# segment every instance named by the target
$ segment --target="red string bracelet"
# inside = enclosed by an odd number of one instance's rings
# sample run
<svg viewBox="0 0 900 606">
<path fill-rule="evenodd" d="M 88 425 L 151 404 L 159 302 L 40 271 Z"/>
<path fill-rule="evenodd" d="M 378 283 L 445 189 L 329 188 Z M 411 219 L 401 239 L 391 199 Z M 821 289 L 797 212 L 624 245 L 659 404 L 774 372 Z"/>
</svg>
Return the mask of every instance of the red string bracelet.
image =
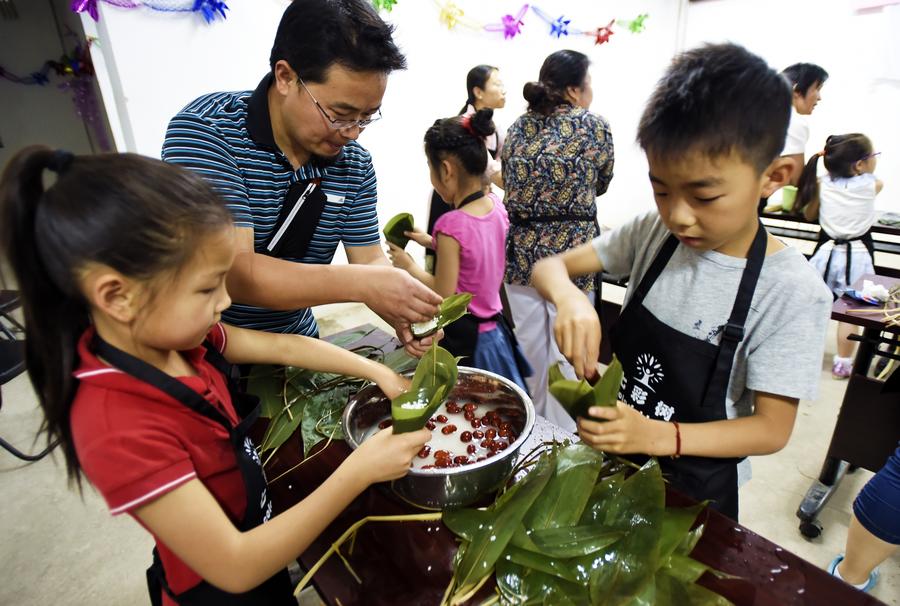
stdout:
<svg viewBox="0 0 900 606">
<path fill-rule="evenodd" d="M 679 458 L 681 455 L 681 444 L 680 427 L 678 422 L 673 421 L 676 431 L 676 449 L 674 455 L 672 455 L 672 458 Z"/>
</svg>

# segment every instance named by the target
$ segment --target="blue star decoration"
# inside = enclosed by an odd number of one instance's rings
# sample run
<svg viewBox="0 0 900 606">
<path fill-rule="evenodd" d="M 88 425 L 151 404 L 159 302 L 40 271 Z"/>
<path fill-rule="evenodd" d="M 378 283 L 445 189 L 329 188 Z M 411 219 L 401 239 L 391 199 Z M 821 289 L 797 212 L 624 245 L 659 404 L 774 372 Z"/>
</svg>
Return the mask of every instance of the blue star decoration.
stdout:
<svg viewBox="0 0 900 606">
<path fill-rule="evenodd" d="M 571 20 L 569 19 L 565 19 L 563 14 L 551 23 L 550 35 L 553 36 L 554 35 L 558 38 L 564 35 L 569 35 L 568 26 Z"/>
<path fill-rule="evenodd" d="M 204 18 L 207 23 L 213 22 L 220 15 L 223 20 L 227 17 L 225 11 L 229 8 L 224 2 L 216 0 L 195 0 L 192 10 L 194 12 L 199 12 Z"/>
</svg>

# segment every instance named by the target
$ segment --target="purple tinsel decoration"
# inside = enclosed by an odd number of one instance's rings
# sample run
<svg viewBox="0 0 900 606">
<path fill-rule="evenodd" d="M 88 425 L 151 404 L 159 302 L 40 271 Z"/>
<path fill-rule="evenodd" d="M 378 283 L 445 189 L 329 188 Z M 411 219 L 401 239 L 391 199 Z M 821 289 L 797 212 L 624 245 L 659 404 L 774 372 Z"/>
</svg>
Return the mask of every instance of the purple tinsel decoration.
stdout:
<svg viewBox="0 0 900 606">
<path fill-rule="evenodd" d="M 110 151 L 111 149 L 105 126 L 102 121 L 98 103 L 93 84 L 93 79 L 89 77 L 78 77 L 60 84 L 59 89 L 71 92 L 76 114 L 93 130 L 97 144 L 101 151 Z"/>
</svg>

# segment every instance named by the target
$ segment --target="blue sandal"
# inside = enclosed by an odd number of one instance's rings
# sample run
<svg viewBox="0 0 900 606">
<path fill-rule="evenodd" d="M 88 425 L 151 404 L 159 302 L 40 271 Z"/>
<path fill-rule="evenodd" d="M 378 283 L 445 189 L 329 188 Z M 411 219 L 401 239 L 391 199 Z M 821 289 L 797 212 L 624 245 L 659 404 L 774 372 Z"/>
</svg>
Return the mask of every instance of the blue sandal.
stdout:
<svg viewBox="0 0 900 606">
<path fill-rule="evenodd" d="M 863 586 L 851 585 L 864 592 L 868 593 L 877 583 L 879 576 L 879 572 L 877 568 L 871 572 L 867 581 Z M 832 575 L 842 580 L 844 580 L 837 571 L 837 567 L 844 559 L 844 554 L 840 554 L 835 557 L 827 567 L 827 571 Z"/>
</svg>

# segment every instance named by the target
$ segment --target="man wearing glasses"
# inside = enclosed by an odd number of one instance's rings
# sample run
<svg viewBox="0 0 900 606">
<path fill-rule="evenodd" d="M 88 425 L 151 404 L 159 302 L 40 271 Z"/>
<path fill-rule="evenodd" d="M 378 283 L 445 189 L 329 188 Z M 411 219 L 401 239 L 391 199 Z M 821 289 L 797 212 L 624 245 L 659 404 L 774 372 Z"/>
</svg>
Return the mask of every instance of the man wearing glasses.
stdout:
<svg viewBox="0 0 900 606">
<path fill-rule="evenodd" d="M 406 60 L 392 40 L 392 30 L 364 0 L 296 0 L 288 6 L 279 25 L 270 58 L 271 70 L 254 91 L 209 94 L 193 101 L 170 121 L 163 148 L 162 159 L 201 173 L 222 196 L 234 216 L 238 234 L 238 253 L 228 277 L 228 290 L 235 303 L 223 315 L 223 320 L 243 327 L 315 336 L 318 330 L 309 306 L 344 301 L 361 301 L 395 327 L 410 353 L 421 354 L 431 341 L 414 341 L 408 325 L 434 317 L 441 297 L 388 262 L 381 249 L 376 209 L 376 180 L 369 153 L 355 141 L 363 130 L 381 117 L 380 107 L 390 71 L 406 68 Z M 350 265 L 330 266 L 337 245 L 343 242 Z"/>
</svg>

